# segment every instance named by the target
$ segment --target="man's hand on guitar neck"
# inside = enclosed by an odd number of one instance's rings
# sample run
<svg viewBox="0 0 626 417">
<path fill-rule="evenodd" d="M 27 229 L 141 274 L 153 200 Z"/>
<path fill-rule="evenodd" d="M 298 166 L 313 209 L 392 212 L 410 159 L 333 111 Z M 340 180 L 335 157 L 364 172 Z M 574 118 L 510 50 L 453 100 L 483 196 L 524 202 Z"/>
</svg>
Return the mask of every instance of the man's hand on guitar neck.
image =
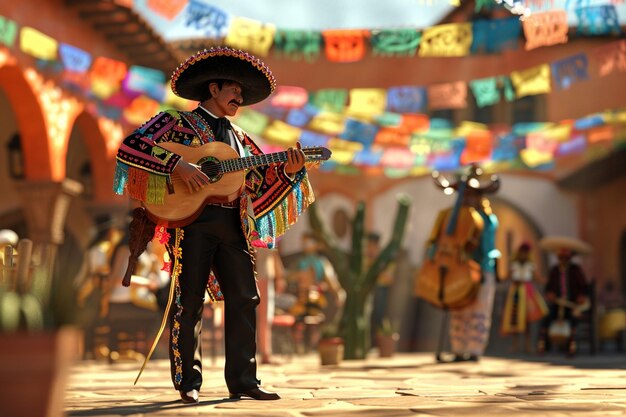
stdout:
<svg viewBox="0 0 626 417">
<path fill-rule="evenodd" d="M 191 164 L 181 159 L 175 167 L 174 171 L 181 179 L 186 185 L 190 194 L 198 191 L 210 183 L 209 178 L 201 171 L 197 165 Z"/>
<path fill-rule="evenodd" d="M 291 175 L 296 173 L 301 170 L 304 165 L 305 160 L 305 156 L 300 143 L 298 142 L 295 149 L 292 147 L 287 150 L 287 157 L 288 159 L 285 163 L 284 169 L 286 174 Z"/>
</svg>

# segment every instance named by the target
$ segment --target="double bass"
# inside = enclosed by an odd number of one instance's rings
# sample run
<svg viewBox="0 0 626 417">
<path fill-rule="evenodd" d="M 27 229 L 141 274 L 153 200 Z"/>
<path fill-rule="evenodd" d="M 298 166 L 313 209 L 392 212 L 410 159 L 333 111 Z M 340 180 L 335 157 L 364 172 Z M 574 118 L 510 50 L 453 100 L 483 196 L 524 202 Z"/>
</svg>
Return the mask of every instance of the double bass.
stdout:
<svg viewBox="0 0 626 417">
<path fill-rule="evenodd" d="M 471 258 L 471 252 L 478 244 L 483 229 L 484 223 L 482 218 L 476 209 L 462 204 L 468 181 L 459 181 L 457 200 L 452 208 L 441 211 L 430 239 L 426 255 L 416 280 L 415 291 L 416 295 L 437 307 L 451 310 L 463 308 L 475 299 L 481 284 L 481 265 Z"/>
</svg>

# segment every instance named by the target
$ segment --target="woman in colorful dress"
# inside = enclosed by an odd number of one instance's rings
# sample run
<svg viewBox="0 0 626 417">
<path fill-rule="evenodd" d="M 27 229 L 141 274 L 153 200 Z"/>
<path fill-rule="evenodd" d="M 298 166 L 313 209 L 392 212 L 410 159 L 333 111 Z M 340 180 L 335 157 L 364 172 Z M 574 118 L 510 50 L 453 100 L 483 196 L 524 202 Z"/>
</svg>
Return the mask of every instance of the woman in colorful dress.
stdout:
<svg viewBox="0 0 626 417">
<path fill-rule="evenodd" d="M 520 245 L 510 267 L 509 275 L 511 282 L 507 295 L 504 309 L 501 332 L 505 335 L 513 335 L 513 352 L 517 351 L 519 343 L 519 336 L 524 334 L 524 349 L 527 354 L 530 350 L 530 323 L 537 321 L 546 315 L 548 311 L 545 301 L 534 285 L 537 278 L 535 264 L 530 257 L 531 245 L 525 242 Z"/>
</svg>

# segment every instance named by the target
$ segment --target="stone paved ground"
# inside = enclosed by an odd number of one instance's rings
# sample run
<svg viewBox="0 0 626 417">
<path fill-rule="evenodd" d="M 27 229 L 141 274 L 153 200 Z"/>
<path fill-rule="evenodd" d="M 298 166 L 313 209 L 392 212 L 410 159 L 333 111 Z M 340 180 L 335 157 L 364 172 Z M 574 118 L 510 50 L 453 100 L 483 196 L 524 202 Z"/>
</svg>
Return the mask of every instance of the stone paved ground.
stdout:
<svg viewBox="0 0 626 417">
<path fill-rule="evenodd" d="M 137 362 L 109 364 L 85 361 L 77 363 L 74 367 L 66 390 L 65 407 L 68 416 L 270 416 L 275 417 L 302 416 L 348 416 L 371 417 L 428 416 L 617 416 L 626 415 L 626 355 L 582 356 L 568 360 L 557 356 L 538 359 L 534 357 L 518 358 L 485 357 L 479 363 L 435 364 L 431 353 L 397 354 L 394 358 L 377 358 L 355 361 L 345 361 L 337 366 L 320 366 L 318 358 L 312 355 L 281 358 L 284 363 L 277 365 L 259 365 L 259 374 L 265 388 L 278 391 L 284 397 L 279 401 L 228 400 L 222 372 L 222 360 L 205 361 L 203 374 L 205 379 L 199 405 L 183 405 L 170 385 L 168 363 L 164 360 L 151 360 L 136 387 L 132 385 L 139 367 Z"/>
</svg>

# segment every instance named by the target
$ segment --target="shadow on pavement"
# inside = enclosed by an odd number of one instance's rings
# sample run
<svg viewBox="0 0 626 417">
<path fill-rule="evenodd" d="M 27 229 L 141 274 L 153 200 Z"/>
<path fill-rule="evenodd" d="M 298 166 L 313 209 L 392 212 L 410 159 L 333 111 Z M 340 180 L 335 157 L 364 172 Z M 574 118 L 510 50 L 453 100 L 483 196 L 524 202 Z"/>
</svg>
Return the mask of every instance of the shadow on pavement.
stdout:
<svg viewBox="0 0 626 417">
<path fill-rule="evenodd" d="M 201 401 L 197 404 L 184 404 L 179 400 L 163 402 L 143 403 L 138 403 L 134 405 L 129 405 L 105 407 L 98 407 L 82 410 L 66 411 L 66 416 L 85 416 L 120 415 L 118 416 L 133 415 L 147 415 L 153 412 L 165 410 L 173 410 L 191 407 L 211 406 L 224 403 L 240 401 L 236 399 L 226 399 L 221 399 L 205 401 Z"/>
</svg>

